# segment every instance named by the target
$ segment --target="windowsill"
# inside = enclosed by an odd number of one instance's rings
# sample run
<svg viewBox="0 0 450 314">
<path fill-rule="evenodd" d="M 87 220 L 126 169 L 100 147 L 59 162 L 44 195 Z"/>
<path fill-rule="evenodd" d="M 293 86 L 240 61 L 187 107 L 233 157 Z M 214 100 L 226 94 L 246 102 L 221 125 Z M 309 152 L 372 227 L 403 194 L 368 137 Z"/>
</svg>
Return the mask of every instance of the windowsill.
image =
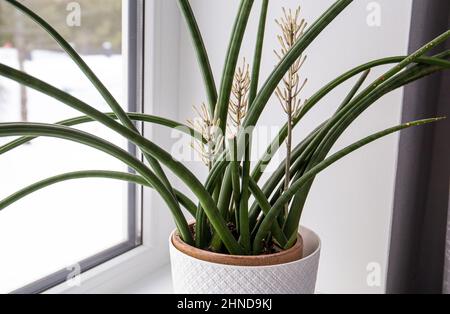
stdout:
<svg viewBox="0 0 450 314">
<path fill-rule="evenodd" d="M 170 265 L 166 265 L 136 282 L 118 292 L 124 294 L 173 294 L 173 290 Z"/>
</svg>

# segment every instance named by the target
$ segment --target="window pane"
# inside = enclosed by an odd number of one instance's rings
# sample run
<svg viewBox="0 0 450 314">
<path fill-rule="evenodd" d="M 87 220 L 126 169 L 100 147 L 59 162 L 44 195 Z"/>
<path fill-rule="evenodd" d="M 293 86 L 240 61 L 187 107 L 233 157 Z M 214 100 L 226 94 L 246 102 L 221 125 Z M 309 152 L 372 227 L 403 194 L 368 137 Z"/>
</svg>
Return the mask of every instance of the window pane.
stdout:
<svg viewBox="0 0 450 314">
<path fill-rule="evenodd" d="M 38 192 L 0 212 L 0 292 L 12 291 L 128 240 L 128 222 L 127 187 L 125 183 L 89 179 L 62 183 Z M 122 43 L 122 0 L 77 0 L 75 5 L 70 0 L 27 0 L 22 2 L 43 17 L 53 26 L 72 44 L 120 103 L 125 103 Z M 0 62 L 33 75 L 77 97 L 104 112 L 111 111 L 95 89 L 76 66 L 44 31 L 4 1 L 0 1 Z M 102 153 L 75 143 L 52 139 L 38 139 L 0 157 L 0 199 L 4 198 L 19 189 L 50 176 L 78 170 L 108 170 L 127 171 L 126 167 L 120 162 Z M 56 101 L 33 90 L 21 88 L 18 84 L 0 77 L 0 122 L 25 121 L 51 123 L 80 115 L 81 114 Z M 117 135 L 97 124 L 90 124 L 79 127 L 125 148 L 128 144 Z M 0 145 L 8 142 L 13 138 L 0 138 Z"/>
</svg>

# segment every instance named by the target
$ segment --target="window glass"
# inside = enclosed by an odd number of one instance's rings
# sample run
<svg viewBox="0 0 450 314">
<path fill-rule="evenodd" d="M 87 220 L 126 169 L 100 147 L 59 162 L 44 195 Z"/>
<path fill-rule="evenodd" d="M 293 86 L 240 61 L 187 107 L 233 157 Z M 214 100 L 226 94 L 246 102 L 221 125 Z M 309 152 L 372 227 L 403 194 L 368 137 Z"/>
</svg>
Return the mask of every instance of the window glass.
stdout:
<svg viewBox="0 0 450 314">
<path fill-rule="evenodd" d="M 96 179 L 89 179 L 62 183 L 40 191 L 24 199 L 0 212 L 0 292 L 10 292 L 126 241 L 128 237 L 128 191 L 126 183 Z M 122 0 L 42 0 L 36 1 L 28 0 L 21 2 L 43 17 L 72 44 L 121 104 L 126 104 L 124 92 L 124 60 L 122 48 Z M 100 95 L 69 57 L 65 55 L 48 34 L 5 1 L 0 1 L 0 62 L 7 65 L 24 71 L 73 95 L 104 112 L 111 111 Z M 35 140 L 19 148 L 0 156 L 0 200 L 21 188 L 50 176 L 81 170 L 107 170 L 128 171 L 122 163 L 105 154 L 71 142 L 47 138 Z M 0 77 L 0 122 L 39 122 L 52 123 L 81 114 L 49 97 L 4 78 Z M 128 144 L 120 137 L 99 124 L 88 124 L 78 127 L 106 139 L 126 149 Z M 0 146 L 8 142 L 13 138 L 0 138 Z"/>
</svg>

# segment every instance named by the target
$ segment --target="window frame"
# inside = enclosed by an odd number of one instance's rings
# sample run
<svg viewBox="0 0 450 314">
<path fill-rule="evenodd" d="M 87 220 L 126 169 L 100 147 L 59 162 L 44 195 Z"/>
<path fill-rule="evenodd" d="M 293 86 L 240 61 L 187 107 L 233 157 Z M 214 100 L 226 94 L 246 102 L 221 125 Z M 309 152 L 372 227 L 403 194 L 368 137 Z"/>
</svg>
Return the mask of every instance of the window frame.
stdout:
<svg viewBox="0 0 450 314">
<path fill-rule="evenodd" d="M 179 89 L 179 67 L 173 64 L 173 60 L 179 61 L 179 52 L 181 25 L 182 21 L 176 1 L 158 0 L 147 1 L 143 0 L 123 0 L 129 2 L 136 3 L 135 10 L 141 13 L 136 15 L 137 33 L 142 40 L 140 48 L 136 50 L 138 63 L 137 82 L 141 82 L 138 92 L 142 105 L 142 111 L 146 113 L 176 118 L 178 117 L 178 93 L 172 92 Z M 72 286 L 65 282 L 43 292 L 45 294 L 79 294 L 102 293 L 119 293 L 129 286 L 139 281 L 169 264 L 169 234 L 175 227 L 167 207 L 158 195 L 149 189 L 137 189 L 136 205 L 139 215 L 137 219 L 141 234 L 141 245 L 97 266 L 85 272 L 80 275 L 81 286 Z M 150 124 L 146 124 L 142 129 L 143 134 L 150 138 L 165 138 L 163 148 L 170 149 L 171 143 L 177 139 L 170 140 L 170 130 L 154 127 Z M 125 12 L 126 17 L 133 13 Z"/>
<path fill-rule="evenodd" d="M 105 269 L 114 268 L 104 264 L 111 261 L 111 266 L 121 262 L 118 260 L 125 260 L 129 257 L 139 257 L 150 254 L 148 248 L 144 247 L 142 233 L 143 228 L 142 219 L 143 215 L 142 208 L 143 189 L 133 184 L 128 184 L 128 240 L 77 263 L 81 270 L 79 286 L 73 286 L 73 282 L 68 281 L 74 269 L 64 269 L 16 290 L 11 294 L 36 294 L 51 291 L 61 293 L 78 290 L 82 290 L 87 288 L 105 275 Z M 124 64 L 127 83 L 124 87 L 127 97 L 129 112 L 144 112 L 143 78 L 144 66 L 144 20 L 145 4 L 144 0 L 123 0 L 123 6 L 123 52 L 126 62 Z M 137 154 L 137 148 L 129 143 L 128 150 Z M 92 280 L 94 272 L 98 275 L 96 280 Z M 142 124 L 138 127 L 143 128 Z"/>
</svg>

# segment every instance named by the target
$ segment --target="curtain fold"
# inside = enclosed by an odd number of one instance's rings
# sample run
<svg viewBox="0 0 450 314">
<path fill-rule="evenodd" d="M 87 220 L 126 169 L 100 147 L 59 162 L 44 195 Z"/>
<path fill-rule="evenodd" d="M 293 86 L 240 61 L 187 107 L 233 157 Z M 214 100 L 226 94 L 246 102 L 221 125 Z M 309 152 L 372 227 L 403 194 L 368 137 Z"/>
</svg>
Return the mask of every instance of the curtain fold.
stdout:
<svg viewBox="0 0 450 314">
<path fill-rule="evenodd" d="M 443 293 L 445 265 L 450 265 L 450 261 L 446 261 L 447 227 L 449 197 L 450 155 L 450 73 L 447 71 L 412 84 L 405 88 L 403 120 L 408 121 L 424 118 L 443 116 L 449 117 L 444 122 L 431 126 L 407 131 L 401 135 L 392 228 L 387 287 L 387 293 Z M 412 52 L 427 42 L 450 28 L 450 0 L 414 0 L 409 51 Z M 447 43 L 447 47 L 440 47 L 434 53 L 450 48 Z"/>
</svg>

